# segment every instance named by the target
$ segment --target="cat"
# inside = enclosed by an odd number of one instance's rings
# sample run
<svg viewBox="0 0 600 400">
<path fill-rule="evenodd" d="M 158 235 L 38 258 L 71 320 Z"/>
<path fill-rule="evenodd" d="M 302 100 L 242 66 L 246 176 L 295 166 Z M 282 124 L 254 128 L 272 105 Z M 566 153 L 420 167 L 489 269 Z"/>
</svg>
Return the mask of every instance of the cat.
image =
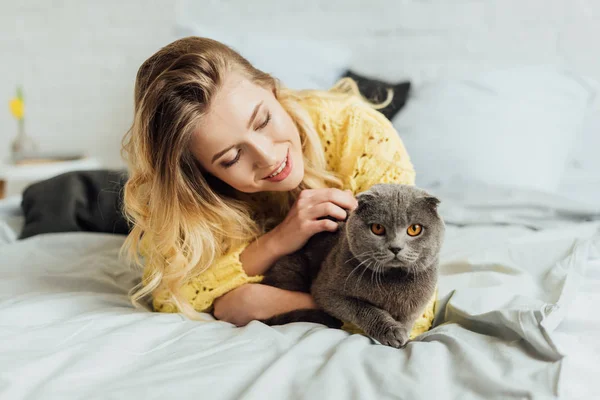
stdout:
<svg viewBox="0 0 600 400">
<path fill-rule="evenodd" d="M 319 309 L 300 309 L 263 320 L 264 324 L 275 325 L 303 321 L 320 323 L 333 328 L 340 328 L 345 321 L 353 324 L 364 332 L 384 345 L 400 348 L 406 346 L 414 321 L 421 316 L 437 285 L 439 254 L 443 241 L 445 225 L 438 211 L 439 199 L 415 186 L 385 183 L 374 185 L 356 196 L 358 207 L 347 214 L 346 220 L 338 221 L 339 229 L 334 232 L 322 232 L 313 236 L 302 249 L 281 258 L 266 272 L 262 283 L 288 290 L 311 293 Z"/>
</svg>

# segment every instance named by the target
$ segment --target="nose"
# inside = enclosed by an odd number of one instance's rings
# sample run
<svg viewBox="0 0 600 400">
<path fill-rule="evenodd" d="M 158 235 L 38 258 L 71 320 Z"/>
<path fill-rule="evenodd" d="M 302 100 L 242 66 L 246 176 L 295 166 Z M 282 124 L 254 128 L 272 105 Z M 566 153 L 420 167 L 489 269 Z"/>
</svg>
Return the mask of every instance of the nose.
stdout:
<svg viewBox="0 0 600 400">
<path fill-rule="evenodd" d="M 397 247 L 390 247 L 389 250 L 395 255 L 397 255 L 402 249 L 403 248 Z"/>
<path fill-rule="evenodd" d="M 264 138 L 257 138 L 250 143 L 250 145 L 254 150 L 258 157 L 256 161 L 256 166 L 260 168 L 265 168 L 273 166 L 279 161 L 276 154 L 275 149 L 272 142 L 268 139 L 263 137 Z"/>
</svg>

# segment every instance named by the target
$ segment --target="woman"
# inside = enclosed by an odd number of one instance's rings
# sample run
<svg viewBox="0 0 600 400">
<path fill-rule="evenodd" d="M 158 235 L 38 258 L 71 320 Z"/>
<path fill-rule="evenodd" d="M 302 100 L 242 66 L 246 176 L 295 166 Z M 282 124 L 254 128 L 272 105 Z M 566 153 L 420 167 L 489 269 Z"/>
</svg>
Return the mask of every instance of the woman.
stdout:
<svg viewBox="0 0 600 400">
<path fill-rule="evenodd" d="M 129 164 L 130 177 L 125 187 L 125 212 L 134 227 L 122 249 L 135 263 L 144 267 L 144 279 L 131 295 L 132 303 L 151 293 L 155 311 L 181 312 L 193 319 L 200 319 L 199 312 L 212 311 L 216 318 L 242 326 L 254 319 L 261 319 L 290 310 L 316 306 L 310 294 L 286 291 L 260 284 L 262 274 L 280 257 L 298 250 L 317 232 L 337 229 L 337 223 L 320 217 L 328 215 L 341 219 L 357 205 L 354 195 L 379 182 L 414 184 L 415 174 L 402 142 L 387 119 L 359 96 L 355 82 L 345 79 L 329 91 L 294 91 L 287 89 L 270 75 L 256 69 L 244 58 L 224 44 L 205 38 L 189 37 L 172 42 L 145 61 L 138 71 L 135 88 L 135 117 L 133 125 L 124 140 L 124 154 Z"/>
</svg>

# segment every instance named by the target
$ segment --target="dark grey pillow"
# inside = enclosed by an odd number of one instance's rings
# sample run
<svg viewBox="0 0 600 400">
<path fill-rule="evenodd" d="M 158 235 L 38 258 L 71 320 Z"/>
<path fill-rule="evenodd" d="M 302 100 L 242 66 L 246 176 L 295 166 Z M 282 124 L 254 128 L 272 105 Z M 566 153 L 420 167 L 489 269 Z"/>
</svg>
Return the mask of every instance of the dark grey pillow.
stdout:
<svg viewBox="0 0 600 400">
<path fill-rule="evenodd" d="M 23 239 L 45 233 L 84 231 L 120 234 L 126 235 L 129 231 L 129 226 L 122 213 L 122 189 L 127 179 L 126 171 L 106 170 L 90 170 L 69 172 L 28 186 L 23 193 L 21 206 L 24 214 L 25 223 L 19 238 Z"/>
<path fill-rule="evenodd" d="M 363 96 L 373 102 L 379 103 L 387 100 L 387 89 L 390 88 L 393 90 L 393 97 L 391 103 L 387 106 L 379 111 L 390 120 L 404 107 L 408 99 L 411 85 L 410 81 L 404 81 L 396 83 L 392 83 L 364 76 L 356 73 L 351 70 L 347 70 L 342 77 L 349 77 L 356 81 L 359 90 Z"/>
</svg>

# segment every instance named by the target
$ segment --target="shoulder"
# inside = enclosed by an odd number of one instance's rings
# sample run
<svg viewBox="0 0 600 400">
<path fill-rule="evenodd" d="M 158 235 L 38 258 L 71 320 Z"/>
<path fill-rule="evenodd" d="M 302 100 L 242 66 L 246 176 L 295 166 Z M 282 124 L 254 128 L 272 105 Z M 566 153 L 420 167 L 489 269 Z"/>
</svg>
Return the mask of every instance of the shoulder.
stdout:
<svg viewBox="0 0 600 400">
<path fill-rule="evenodd" d="M 401 138 L 389 119 L 370 105 L 359 99 L 351 99 L 341 105 L 332 124 L 333 137 L 337 144 L 335 151 L 336 162 L 335 167 L 336 172 L 346 179 L 345 186 L 354 192 L 358 193 L 377 183 L 389 183 L 414 184 L 415 176 L 414 169 L 407 151 Z"/>
<path fill-rule="evenodd" d="M 326 92 L 316 92 L 301 98 L 300 103 L 304 110 L 309 114 L 318 133 L 321 137 L 326 136 L 332 136 L 336 139 L 349 139 L 348 135 L 355 133 L 359 135 L 364 134 L 368 131 L 375 133 L 380 130 L 381 134 L 389 133 L 394 133 L 395 131 L 390 121 L 380 112 L 356 96 L 338 96 L 332 95 Z"/>
<path fill-rule="evenodd" d="M 335 121 L 343 114 L 346 107 L 347 100 L 325 91 L 310 91 L 299 98 L 299 104 L 308 114 L 317 128 L 319 123 Z"/>
<path fill-rule="evenodd" d="M 385 119 L 383 115 L 356 96 L 352 96 L 333 93 L 325 91 L 308 91 L 307 93 L 299 97 L 299 103 L 310 115 L 316 121 L 324 119 L 328 119 L 334 122 L 342 122 L 353 115 L 358 115 L 371 116 L 377 118 L 377 113 Z"/>
<path fill-rule="evenodd" d="M 337 171 L 339 164 L 341 154 L 345 145 L 345 140 L 342 127 L 345 123 L 348 104 L 348 100 L 341 97 L 325 92 L 310 91 L 310 94 L 301 97 L 298 103 L 310 118 L 315 133 L 323 149 L 328 169 L 332 171 Z"/>
<path fill-rule="evenodd" d="M 301 106 L 307 111 L 311 118 L 324 150 L 328 168 L 344 177 L 346 187 L 357 191 L 372 180 L 384 179 L 406 182 L 412 182 L 414 173 L 409 157 L 402 141 L 392 124 L 383 114 L 361 99 L 355 96 L 338 96 L 325 94 L 308 96 L 300 101 Z M 387 177 L 371 177 L 380 172 Z"/>
<path fill-rule="evenodd" d="M 360 101 L 352 103 L 343 109 L 343 113 L 340 119 L 340 135 L 344 137 L 347 143 L 347 146 L 354 149 L 353 153 L 360 151 L 368 153 L 376 153 L 391 161 L 395 161 L 393 155 L 400 151 L 404 151 L 404 145 L 398 133 L 389 119 L 376 109 Z"/>
</svg>

